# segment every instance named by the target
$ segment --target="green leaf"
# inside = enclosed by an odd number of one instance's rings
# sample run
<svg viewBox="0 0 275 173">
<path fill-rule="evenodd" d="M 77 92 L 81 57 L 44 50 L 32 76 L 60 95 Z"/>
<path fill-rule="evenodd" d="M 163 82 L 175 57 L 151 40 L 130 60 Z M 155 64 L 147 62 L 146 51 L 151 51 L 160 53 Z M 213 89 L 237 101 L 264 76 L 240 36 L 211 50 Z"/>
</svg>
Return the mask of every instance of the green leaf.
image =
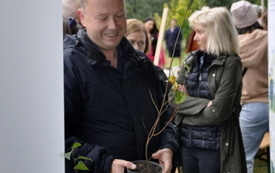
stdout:
<svg viewBox="0 0 275 173">
<path fill-rule="evenodd" d="M 185 101 L 186 97 L 187 96 L 183 93 L 179 91 L 175 91 L 175 103 L 178 104 L 183 103 L 181 102 Z"/>
<path fill-rule="evenodd" d="M 80 156 L 76 159 L 80 159 L 94 161 L 92 159 L 84 156 Z"/>
<path fill-rule="evenodd" d="M 185 10 L 183 9 L 181 9 L 176 12 L 181 16 L 183 16 L 185 12 Z"/>
<path fill-rule="evenodd" d="M 75 167 L 72 169 L 79 170 L 83 170 L 81 171 L 89 170 L 87 166 L 85 165 L 83 161 L 79 161 Z"/>
<path fill-rule="evenodd" d="M 71 148 L 73 149 L 77 148 L 81 146 L 81 144 L 77 142 L 75 142 Z"/>
<path fill-rule="evenodd" d="M 68 152 L 64 154 L 64 158 L 70 160 L 70 157 L 72 152 Z"/>
</svg>

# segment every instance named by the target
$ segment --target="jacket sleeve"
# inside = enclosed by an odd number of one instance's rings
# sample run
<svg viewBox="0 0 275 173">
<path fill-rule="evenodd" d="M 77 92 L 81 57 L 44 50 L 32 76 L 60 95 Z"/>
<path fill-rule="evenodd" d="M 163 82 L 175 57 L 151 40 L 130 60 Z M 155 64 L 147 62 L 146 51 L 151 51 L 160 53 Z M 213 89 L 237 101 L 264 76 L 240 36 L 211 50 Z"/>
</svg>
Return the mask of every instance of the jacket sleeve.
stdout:
<svg viewBox="0 0 275 173">
<path fill-rule="evenodd" d="M 222 122 L 228 119 L 232 113 L 234 109 L 236 97 L 242 82 L 241 68 L 242 68 L 241 62 L 239 58 L 227 58 L 224 68 L 223 73 L 220 80 L 219 85 L 212 101 L 214 103 L 208 107 L 206 106 L 210 100 L 205 99 L 201 98 L 188 97 L 184 102 L 179 105 L 179 112 L 185 115 L 184 119 L 184 123 L 191 125 L 205 126 L 208 125 L 218 125 Z"/>
<path fill-rule="evenodd" d="M 187 96 L 183 103 L 177 104 L 173 101 L 175 100 L 171 101 L 170 106 L 175 109 L 176 109 L 178 114 L 181 114 L 187 116 L 192 116 L 197 115 L 206 108 L 207 105 L 210 100 L 202 98 L 199 98 Z M 172 96 L 173 98 L 173 91 L 171 90 L 169 94 L 171 98 Z"/>
<path fill-rule="evenodd" d="M 192 68 L 196 66 L 197 62 L 196 58 L 194 54 L 195 54 L 195 52 L 191 52 L 186 58 L 183 64 L 183 65 L 180 70 L 177 78 L 177 82 L 180 84 L 185 84 L 186 80 L 186 76 L 190 73 L 191 70 L 192 72 Z"/>
<path fill-rule="evenodd" d="M 75 158 L 79 156 L 84 156 L 89 158 L 93 160 L 91 161 L 88 160 L 84 162 L 89 169 L 89 173 L 95 173 L 102 172 L 110 173 L 112 163 L 114 159 L 112 155 L 108 151 L 108 149 L 103 146 L 96 146 L 86 142 L 76 137 L 74 128 L 75 128 L 79 120 L 80 110 L 81 98 L 81 94 L 80 85 L 77 79 L 77 76 L 74 69 L 71 64 L 71 61 L 65 59 L 64 64 L 64 79 L 65 113 L 65 152 L 71 151 L 72 145 L 76 142 L 81 143 L 81 147 L 74 149 L 70 160 L 65 160 L 66 166 L 66 173 L 75 173 L 73 168 L 79 160 L 75 162 Z"/>
<path fill-rule="evenodd" d="M 239 92 L 238 92 L 242 83 L 242 66 L 241 62 L 239 58 L 229 57 L 228 57 L 223 68 L 224 68 L 223 73 L 221 77 L 219 85 L 216 92 L 213 101 L 212 99 L 213 104 L 211 106 L 207 107 L 196 116 L 191 117 L 191 116 L 186 117 L 185 122 L 191 125 L 218 125 L 222 122 L 226 120 L 231 116 L 234 109 L 236 98 Z"/>
</svg>

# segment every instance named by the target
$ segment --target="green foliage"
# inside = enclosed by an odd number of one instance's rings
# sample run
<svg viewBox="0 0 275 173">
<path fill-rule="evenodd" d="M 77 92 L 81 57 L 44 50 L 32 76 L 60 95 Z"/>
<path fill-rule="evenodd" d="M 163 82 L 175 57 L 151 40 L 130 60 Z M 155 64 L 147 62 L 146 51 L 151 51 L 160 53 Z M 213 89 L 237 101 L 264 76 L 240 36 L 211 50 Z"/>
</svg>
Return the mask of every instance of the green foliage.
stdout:
<svg viewBox="0 0 275 173">
<path fill-rule="evenodd" d="M 88 171 L 89 170 L 87 166 L 85 165 L 83 161 L 79 161 L 75 167 L 73 168 L 76 170 L 80 170 L 84 171 L 87 170 Z"/>
<path fill-rule="evenodd" d="M 179 104 L 186 100 L 187 95 L 182 92 L 178 90 L 179 86 L 179 85 L 176 81 L 176 77 L 174 75 L 170 75 L 168 79 L 168 81 L 172 86 L 172 91 L 174 91 L 174 95 L 175 99 L 174 99 L 176 104 Z"/>
<path fill-rule="evenodd" d="M 145 0 L 124 0 L 126 1 L 127 17 L 128 18 L 136 18 L 142 21 L 147 17 L 149 16 L 153 17 L 155 13 L 162 15 L 163 5 L 166 3 L 170 1 L 171 0 L 149 0 L 151 1 Z"/>
<path fill-rule="evenodd" d="M 76 142 L 76 144 L 75 142 L 71 148 L 74 149 L 80 147 L 82 145 L 80 143 Z"/>
<path fill-rule="evenodd" d="M 76 159 L 88 160 L 92 161 L 93 160 L 89 158 L 84 156 L 80 156 Z"/>
<path fill-rule="evenodd" d="M 64 158 L 70 160 L 70 157 L 72 153 L 72 151 L 68 152 L 64 154 Z"/>
<path fill-rule="evenodd" d="M 225 0 L 221 1 L 211 0 L 206 0 L 207 5 L 210 7 L 215 7 L 224 6 L 228 8 L 229 10 L 230 8 L 232 3 L 237 1 L 235 0 Z"/>
<path fill-rule="evenodd" d="M 81 144 L 77 142 L 76 142 L 72 145 L 72 147 L 71 147 L 71 151 L 70 151 L 64 154 L 64 158 L 69 160 L 71 159 L 71 155 L 73 157 L 74 161 L 76 163 L 76 161 L 78 161 L 77 164 L 74 167 L 73 169 L 75 169 L 75 170 L 82 170 L 82 171 L 89 170 L 89 168 L 85 165 L 85 163 L 83 162 L 83 160 L 89 160 L 89 161 L 92 161 L 92 159 L 84 156 L 79 156 L 76 158 L 74 157 L 73 153 L 74 149 L 79 148 L 81 146 Z M 78 161 L 79 159 L 80 161 Z"/>
<path fill-rule="evenodd" d="M 180 91 L 175 91 L 175 103 L 178 104 L 179 104 L 185 101 L 187 96 L 182 92 Z"/>
</svg>

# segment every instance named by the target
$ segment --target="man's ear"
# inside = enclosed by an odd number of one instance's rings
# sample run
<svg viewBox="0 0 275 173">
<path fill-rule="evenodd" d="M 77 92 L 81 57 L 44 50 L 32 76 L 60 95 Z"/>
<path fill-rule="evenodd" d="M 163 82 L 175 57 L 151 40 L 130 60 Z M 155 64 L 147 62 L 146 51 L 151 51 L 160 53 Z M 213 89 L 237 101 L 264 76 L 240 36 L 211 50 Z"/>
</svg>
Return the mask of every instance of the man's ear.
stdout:
<svg viewBox="0 0 275 173">
<path fill-rule="evenodd" d="M 83 27 L 86 27 L 85 17 L 84 13 L 82 9 L 78 9 L 77 13 L 81 24 Z"/>
</svg>

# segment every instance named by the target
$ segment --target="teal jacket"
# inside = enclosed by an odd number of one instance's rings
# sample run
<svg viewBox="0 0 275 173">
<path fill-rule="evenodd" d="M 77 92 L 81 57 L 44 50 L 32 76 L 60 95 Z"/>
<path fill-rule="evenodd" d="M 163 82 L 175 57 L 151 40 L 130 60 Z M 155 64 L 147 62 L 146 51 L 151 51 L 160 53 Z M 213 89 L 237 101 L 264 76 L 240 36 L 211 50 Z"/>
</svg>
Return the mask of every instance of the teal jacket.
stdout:
<svg viewBox="0 0 275 173">
<path fill-rule="evenodd" d="M 239 123 L 240 101 L 242 82 L 242 64 L 239 56 L 221 56 L 213 61 L 208 72 L 208 84 L 211 94 L 214 99 L 212 100 L 213 104 L 207 108 L 207 105 L 210 100 L 204 98 L 200 98 L 188 96 L 184 102 L 177 104 L 172 100 L 170 104 L 174 109 L 178 109 L 175 121 L 177 125 L 181 123 L 187 124 L 193 126 L 202 126 L 221 125 L 220 153 L 221 157 L 221 173 L 246 173 L 246 165 L 245 156 Z M 185 63 L 181 70 L 177 79 L 177 83 L 184 84 L 190 70 L 197 64 L 196 52 L 193 52 L 186 58 Z M 173 92 L 171 91 L 169 95 L 173 98 Z"/>
</svg>

